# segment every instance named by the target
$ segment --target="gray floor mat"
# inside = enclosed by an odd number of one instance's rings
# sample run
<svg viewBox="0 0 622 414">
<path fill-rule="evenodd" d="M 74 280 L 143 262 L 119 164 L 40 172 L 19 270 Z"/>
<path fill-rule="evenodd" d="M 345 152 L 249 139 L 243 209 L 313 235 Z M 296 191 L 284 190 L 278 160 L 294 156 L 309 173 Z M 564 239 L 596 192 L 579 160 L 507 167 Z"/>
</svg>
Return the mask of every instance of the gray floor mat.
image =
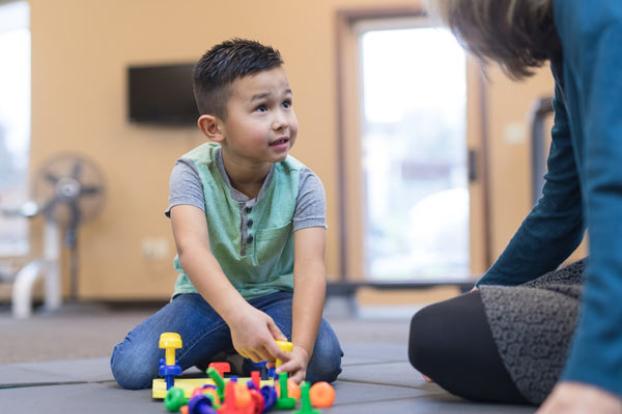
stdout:
<svg viewBox="0 0 622 414">
<path fill-rule="evenodd" d="M 530 407 L 511 406 L 503 405 L 466 403 L 461 400 L 445 394 L 429 395 L 418 397 L 394 398 L 389 398 L 379 401 L 338 405 L 324 412 L 332 414 L 375 414 L 379 413 L 400 414 L 501 414 L 530 414 L 534 412 L 536 408 Z"/>
<path fill-rule="evenodd" d="M 84 413 L 93 414 L 126 413 L 160 413 L 165 411 L 161 403 L 152 400 L 150 390 L 132 391 L 120 389 L 112 379 L 109 371 L 107 358 L 70 361 L 57 361 L 42 363 L 14 364 L 0 366 L 0 398 L 4 412 L 44 412 L 48 414 Z M 392 413 L 532 413 L 534 408 L 468 403 L 450 395 L 434 384 L 426 383 L 407 362 L 377 363 L 348 365 L 335 385 L 337 395 L 335 405 L 332 409 L 322 411 L 326 413 L 374 413 L 381 411 Z"/>
<path fill-rule="evenodd" d="M 343 366 L 357 365 L 371 363 L 396 362 L 403 361 L 407 361 L 407 351 L 405 345 L 395 345 L 379 343 L 366 343 L 355 342 L 351 343 L 347 343 L 342 346 L 344 353 L 342 361 Z"/>
<path fill-rule="evenodd" d="M 96 358 L 90 359 L 26 363 L 10 364 L 0 366 L 0 387 L 5 387 L 13 385 L 23 385 L 41 383 L 87 382 L 94 382 L 112 380 L 112 375 L 110 371 L 108 358 Z"/>
<path fill-rule="evenodd" d="M 120 389 L 112 379 L 109 367 L 109 354 L 113 344 L 121 339 L 127 330 L 148 313 L 113 313 L 104 311 L 94 313 L 77 311 L 20 321 L 0 316 L 0 327 L 8 334 L 2 339 L 8 341 L 0 367 L 0 412 L 16 412 L 56 414 L 165 413 L 162 403 L 151 400 L 151 390 L 131 391 Z M 384 412 L 392 414 L 427 413 L 533 413 L 535 408 L 470 403 L 451 396 L 436 385 L 424 382 L 421 377 L 409 364 L 406 350 L 408 321 L 338 320 L 332 323 L 341 340 L 345 354 L 342 363 L 344 370 L 335 386 L 337 392 L 336 405 L 323 413 L 358 414 Z"/>
<path fill-rule="evenodd" d="M 360 365 L 354 365 L 346 367 L 338 379 L 345 381 L 349 381 L 365 383 L 391 385 L 402 387 L 421 388 L 427 384 L 420 373 L 413 369 L 409 363 L 405 362 L 398 362 L 394 363 L 384 363 Z"/>
<path fill-rule="evenodd" d="M 121 390 L 113 382 L 4 389 L 0 389 L 0 399 L 4 412 L 44 412 L 48 414 L 84 413 L 93 414 L 126 413 L 141 414 L 166 412 L 160 402 L 151 400 L 149 390 L 133 391 Z M 327 414 L 342 414 L 351 413 L 362 414 L 383 412 L 396 414 L 449 413 L 484 413 L 525 414 L 534 412 L 534 408 L 499 405 L 466 403 L 441 391 L 432 392 L 392 386 L 339 382 L 336 387 L 337 397 L 334 408 L 322 411 Z"/>
</svg>

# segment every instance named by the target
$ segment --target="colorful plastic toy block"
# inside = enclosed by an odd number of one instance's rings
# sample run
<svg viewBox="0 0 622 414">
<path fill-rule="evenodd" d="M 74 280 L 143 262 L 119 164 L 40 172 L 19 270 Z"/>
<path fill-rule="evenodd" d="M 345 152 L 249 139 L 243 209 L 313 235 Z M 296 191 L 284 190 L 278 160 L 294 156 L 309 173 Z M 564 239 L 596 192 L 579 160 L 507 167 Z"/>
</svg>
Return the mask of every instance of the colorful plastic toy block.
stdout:
<svg viewBox="0 0 622 414">
<path fill-rule="evenodd" d="M 160 362 L 160 373 L 165 379 L 154 379 L 152 393 L 153 398 L 164 398 L 165 409 L 183 414 L 263 414 L 273 409 L 282 410 L 292 410 L 296 408 L 297 400 L 301 400 L 300 409 L 294 414 L 320 414 L 315 408 L 328 408 L 334 403 L 335 391 L 329 383 L 321 382 L 311 385 L 305 381 L 300 388 L 294 381 L 290 381 L 286 372 L 279 373 L 277 388 L 274 379 L 263 380 L 259 371 L 253 371 L 250 378 L 223 377 L 230 371 L 229 363 L 211 363 L 206 372 L 209 378 L 174 378 L 182 372 L 175 360 L 175 350 L 182 347 L 181 337 L 175 333 L 168 332 L 161 335 L 159 346 L 165 350 L 165 357 Z M 277 341 L 280 348 L 285 352 L 291 352 L 293 348 L 292 342 Z"/>
<path fill-rule="evenodd" d="M 310 389 L 310 399 L 313 406 L 317 408 L 328 408 L 332 406 L 334 402 L 335 398 L 335 391 L 332 385 L 327 382 L 317 382 L 312 385 Z"/>
<path fill-rule="evenodd" d="M 181 388 L 173 387 L 168 390 L 164 399 L 164 405 L 167 410 L 171 412 L 178 412 L 180 408 L 188 403 L 188 399 L 185 397 L 185 393 Z"/>
<path fill-rule="evenodd" d="M 292 398 L 288 396 L 288 389 L 287 385 L 288 379 L 288 374 L 285 372 L 280 372 L 279 375 L 279 380 L 280 394 L 276 402 L 276 408 L 282 410 L 290 410 L 295 408 L 296 404 L 296 399 Z"/>
<path fill-rule="evenodd" d="M 320 414 L 320 410 L 315 410 L 312 406 L 310 396 L 310 390 L 309 392 L 310 387 L 309 383 L 305 381 L 301 386 L 301 409 L 297 411 L 293 414 Z"/>
<path fill-rule="evenodd" d="M 174 386 L 184 390 L 186 398 L 191 398 L 194 390 L 198 387 L 206 386 L 207 385 L 216 386 L 215 382 L 210 378 L 191 378 L 177 377 L 175 379 Z M 165 380 L 161 378 L 155 378 L 152 382 L 152 399 L 164 399 L 167 392 Z M 275 382 L 272 378 L 265 380 L 261 380 L 260 386 L 273 386 Z M 247 382 L 251 380 L 251 378 L 239 378 L 238 382 Z M 226 377 L 222 379 L 226 383 L 231 379 Z"/>
<path fill-rule="evenodd" d="M 260 372 L 258 371 L 252 371 L 251 374 L 251 380 L 255 388 L 255 390 L 259 391 L 261 387 L 261 381 Z"/>
<path fill-rule="evenodd" d="M 223 378 L 218 372 L 215 368 L 208 368 L 207 373 L 214 382 L 216 386 L 218 394 L 221 400 L 225 399 L 224 398 L 225 388 L 225 382 Z"/>
<path fill-rule="evenodd" d="M 213 368 L 222 376 L 223 376 L 231 372 L 231 367 L 229 362 L 211 362 L 208 366 L 208 368 Z"/>
<path fill-rule="evenodd" d="M 213 408 L 219 408 L 221 404 L 221 400 L 218 394 L 217 389 L 215 385 L 205 384 L 199 387 L 198 387 L 193 390 L 191 398 L 201 395 L 207 396 L 211 400 Z"/>
<path fill-rule="evenodd" d="M 276 341 L 275 341 L 277 345 L 281 350 L 282 351 L 286 353 L 289 353 L 293 351 L 293 343 L 288 341 L 282 341 L 278 340 Z M 276 368 L 277 368 L 284 362 L 277 358 L 275 364 Z"/>
<path fill-rule="evenodd" d="M 276 389 L 272 386 L 266 385 L 261 388 L 260 392 L 264 400 L 264 412 L 271 410 L 276 404 L 277 398 Z"/>
<path fill-rule="evenodd" d="M 288 397 L 294 398 L 298 401 L 301 397 L 301 389 L 299 385 L 293 380 L 290 377 L 287 382 L 287 389 Z M 280 383 L 276 383 L 275 386 L 277 393 L 277 395 L 280 395 Z"/>
<path fill-rule="evenodd" d="M 170 332 L 166 332 L 161 334 L 159 341 L 159 348 L 164 349 L 165 351 L 165 358 L 160 360 L 159 375 L 165 378 L 167 390 L 173 387 L 175 375 L 176 376 L 180 375 L 182 371 L 180 366 L 176 364 L 175 355 L 175 350 L 182 348 L 182 341 L 179 334 Z"/>
<path fill-rule="evenodd" d="M 213 405 L 212 399 L 205 395 L 197 395 L 191 399 L 188 403 L 188 414 L 217 414 L 217 410 Z"/>
<path fill-rule="evenodd" d="M 221 414 L 255 414 L 255 406 L 249 394 L 247 399 L 242 392 L 240 394 L 241 388 L 237 386 L 240 385 L 246 388 L 245 384 L 239 384 L 230 380 L 225 387 L 225 396 L 224 401 L 218 413 Z"/>
</svg>

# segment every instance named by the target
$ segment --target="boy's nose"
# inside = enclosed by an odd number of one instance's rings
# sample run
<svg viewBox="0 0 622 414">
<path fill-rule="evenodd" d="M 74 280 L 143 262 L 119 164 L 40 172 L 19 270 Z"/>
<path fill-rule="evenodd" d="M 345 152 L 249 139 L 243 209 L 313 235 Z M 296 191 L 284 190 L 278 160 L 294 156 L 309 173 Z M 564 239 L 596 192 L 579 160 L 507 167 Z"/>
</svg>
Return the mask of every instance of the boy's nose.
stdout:
<svg viewBox="0 0 622 414">
<path fill-rule="evenodd" d="M 288 124 L 287 117 L 286 117 L 282 114 L 277 114 L 274 119 L 272 125 L 273 129 L 275 130 L 279 130 L 285 128 Z"/>
</svg>

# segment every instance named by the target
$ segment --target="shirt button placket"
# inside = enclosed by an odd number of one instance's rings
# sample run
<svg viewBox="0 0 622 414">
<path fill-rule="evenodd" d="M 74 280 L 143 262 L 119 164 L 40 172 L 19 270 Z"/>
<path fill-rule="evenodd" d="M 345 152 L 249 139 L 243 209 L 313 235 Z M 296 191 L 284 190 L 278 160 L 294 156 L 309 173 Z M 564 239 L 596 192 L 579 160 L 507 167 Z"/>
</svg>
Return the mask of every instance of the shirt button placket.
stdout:
<svg viewBox="0 0 622 414">
<path fill-rule="evenodd" d="M 254 238 L 253 234 L 251 232 L 251 228 L 253 224 L 253 220 L 249 217 L 246 223 L 247 236 L 246 240 L 246 244 L 250 245 L 253 242 Z M 244 210 L 247 216 L 252 212 L 252 207 L 247 205 L 244 209 Z"/>
</svg>

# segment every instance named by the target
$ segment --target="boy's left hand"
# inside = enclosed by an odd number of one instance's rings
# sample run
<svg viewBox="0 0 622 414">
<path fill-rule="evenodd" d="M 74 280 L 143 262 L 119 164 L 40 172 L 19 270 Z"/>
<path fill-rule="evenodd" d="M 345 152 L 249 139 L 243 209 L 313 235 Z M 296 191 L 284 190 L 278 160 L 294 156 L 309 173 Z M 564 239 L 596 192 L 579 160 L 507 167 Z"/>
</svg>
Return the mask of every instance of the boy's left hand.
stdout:
<svg viewBox="0 0 622 414">
<path fill-rule="evenodd" d="M 288 378 L 299 384 L 305 379 L 307 366 L 309 361 L 309 356 L 306 350 L 300 346 L 294 345 L 292 352 L 288 354 L 288 360 L 281 365 L 276 371 L 277 373 L 284 372 L 288 372 Z"/>
</svg>

